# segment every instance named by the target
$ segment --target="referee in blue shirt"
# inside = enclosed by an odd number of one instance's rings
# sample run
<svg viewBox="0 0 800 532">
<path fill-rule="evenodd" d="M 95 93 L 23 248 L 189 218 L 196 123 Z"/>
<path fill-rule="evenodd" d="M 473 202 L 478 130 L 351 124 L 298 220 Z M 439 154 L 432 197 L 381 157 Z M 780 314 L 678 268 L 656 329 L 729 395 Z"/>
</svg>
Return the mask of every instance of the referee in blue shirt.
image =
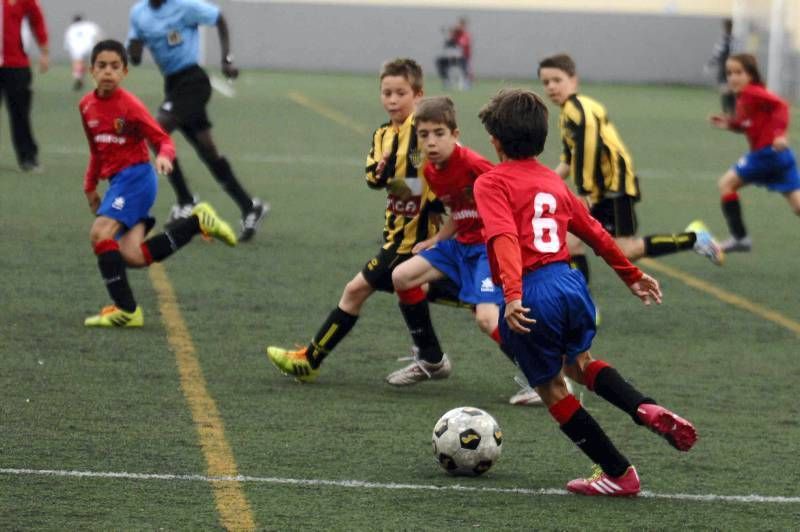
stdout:
<svg viewBox="0 0 800 532">
<path fill-rule="evenodd" d="M 211 85 L 206 72 L 198 65 L 199 45 L 198 25 L 217 26 L 222 56 L 222 72 L 230 80 L 239 76 L 230 51 L 229 29 L 220 8 L 203 0 L 140 0 L 131 8 L 128 47 L 131 62 L 135 65 L 140 64 L 144 47 L 147 46 L 165 79 L 165 98 L 158 111 L 157 120 L 169 134 L 179 128 L 217 180 L 238 205 L 242 213 L 240 241 L 250 240 L 269 209 L 268 204 L 248 194 L 236 178 L 227 159 L 219 154 L 211 134 L 211 125 L 206 110 L 211 94 Z M 169 179 L 177 197 L 177 202 L 170 215 L 170 220 L 189 215 L 196 200 L 189 190 L 177 158 Z"/>
</svg>

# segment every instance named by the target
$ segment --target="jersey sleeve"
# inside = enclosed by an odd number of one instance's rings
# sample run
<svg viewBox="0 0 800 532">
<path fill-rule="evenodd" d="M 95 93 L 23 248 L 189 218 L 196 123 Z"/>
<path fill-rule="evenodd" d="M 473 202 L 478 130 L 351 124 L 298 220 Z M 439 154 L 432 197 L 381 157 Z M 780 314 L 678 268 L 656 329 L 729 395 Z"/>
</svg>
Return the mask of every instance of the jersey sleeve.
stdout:
<svg viewBox="0 0 800 532">
<path fill-rule="evenodd" d="M 96 190 L 100 175 L 100 166 L 101 162 L 94 141 L 83 116 L 81 114 L 82 125 L 88 142 L 90 153 L 89 161 L 87 167 L 84 177 L 84 184 L 83 186 L 84 192 L 91 192 Z"/>
<path fill-rule="evenodd" d="M 48 32 L 44 17 L 38 0 L 32 0 L 27 4 L 28 6 L 26 13 L 33 33 L 40 47 L 46 46 L 48 43 Z"/>
<path fill-rule="evenodd" d="M 593 182 L 597 163 L 597 151 L 599 136 L 599 125 L 594 115 L 585 113 L 583 107 L 570 100 L 564 107 L 573 126 L 572 131 L 575 141 L 575 148 L 570 157 L 571 170 L 578 190 L 583 190 L 582 184 L 586 182 Z"/>
<path fill-rule="evenodd" d="M 377 174 L 377 167 L 383 156 L 382 150 L 383 138 L 387 131 L 386 126 L 380 126 L 373 134 L 370 150 L 366 160 L 365 177 L 367 184 L 370 188 L 384 188 L 387 180 L 389 176 L 386 170 L 379 176 Z"/>
<path fill-rule="evenodd" d="M 470 152 L 470 158 L 469 165 L 471 170 L 475 175 L 477 177 L 490 170 L 495 167 L 492 163 L 482 156 L 474 152 Z"/>
<path fill-rule="evenodd" d="M 185 0 L 185 8 L 184 21 L 191 26 L 198 25 L 202 25 L 213 26 L 217 24 L 221 11 L 219 7 L 202 0 Z"/>
<path fill-rule="evenodd" d="M 130 100 L 130 105 L 136 121 L 141 129 L 142 135 L 158 150 L 157 155 L 165 157 L 171 160 L 175 160 L 176 152 L 174 144 L 170 137 L 152 116 L 142 102 L 131 95 Z"/>
<path fill-rule="evenodd" d="M 476 181 L 474 191 L 475 199 L 480 216 L 484 224 L 484 233 L 487 241 L 498 235 L 507 233 L 517 235 L 517 229 L 513 216 L 507 190 L 483 176 Z"/>
<path fill-rule="evenodd" d="M 585 205 L 574 195 L 567 191 L 567 196 L 570 210 L 572 215 L 569 224 L 568 230 L 585 242 L 608 264 L 628 286 L 642 278 L 643 273 L 627 259 L 613 239 L 597 220 L 591 216 Z"/>
</svg>

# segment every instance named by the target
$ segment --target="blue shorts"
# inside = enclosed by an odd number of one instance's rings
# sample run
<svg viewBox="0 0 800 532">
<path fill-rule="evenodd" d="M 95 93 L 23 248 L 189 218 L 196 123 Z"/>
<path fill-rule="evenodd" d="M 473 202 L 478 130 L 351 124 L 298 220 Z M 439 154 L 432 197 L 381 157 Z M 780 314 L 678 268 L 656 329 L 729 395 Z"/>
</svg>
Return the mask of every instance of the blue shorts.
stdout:
<svg viewBox="0 0 800 532">
<path fill-rule="evenodd" d="M 519 334 L 512 331 L 504 319 L 505 303 L 500 308 L 500 334 L 504 350 L 514 355 L 517 362 L 532 387 L 551 381 L 560 372 L 563 364 L 572 364 L 578 355 L 588 350 L 596 333 L 595 308 L 582 274 L 577 270 L 571 269 L 567 263 L 560 262 L 547 265 L 523 276 L 522 306 L 530 309 L 529 316 L 538 321 L 529 327 L 532 332 L 525 334 Z M 566 362 L 561 358 L 566 356 Z"/>
<path fill-rule="evenodd" d="M 462 244 L 454 238 L 439 242 L 436 246 L 423 251 L 420 255 L 434 267 L 443 273 L 458 286 L 459 292 L 458 296 L 460 301 L 470 304 L 493 303 L 499 305 L 503 300 L 503 295 L 501 289 L 493 284 L 485 244 Z"/>
<path fill-rule="evenodd" d="M 143 222 L 147 223 L 149 216 L 149 212 L 155 201 L 157 192 L 157 176 L 152 165 L 148 162 L 138 164 L 125 168 L 110 178 L 110 185 L 104 196 L 97 214 L 116 220 L 121 223 L 129 230 L 138 223 Z"/>
<path fill-rule="evenodd" d="M 765 187 L 774 192 L 786 193 L 800 189 L 800 180 L 794 155 L 791 149 L 776 151 L 770 146 L 749 153 L 742 157 L 733 168 L 737 175 L 746 183 Z"/>
</svg>

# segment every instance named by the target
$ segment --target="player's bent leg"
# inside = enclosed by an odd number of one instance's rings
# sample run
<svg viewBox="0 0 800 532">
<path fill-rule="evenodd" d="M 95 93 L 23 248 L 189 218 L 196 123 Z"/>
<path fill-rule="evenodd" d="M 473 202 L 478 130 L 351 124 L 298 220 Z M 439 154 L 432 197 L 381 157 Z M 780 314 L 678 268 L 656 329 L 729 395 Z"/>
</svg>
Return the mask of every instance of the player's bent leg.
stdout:
<svg viewBox="0 0 800 532">
<path fill-rule="evenodd" d="M 491 337 L 498 327 L 499 317 L 499 305 L 492 303 L 478 303 L 475 308 L 475 320 L 480 330 L 485 334 Z"/>
<path fill-rule="evenodd" d="M 123 235 L 119 240 L 119 244 L 120 252 L 128 267 L 139 268 L 145 267 L 149 265 L 141 246 L 145 236 L 145 223 L 139 223 Z"/>
<path fill-rule="evenodd" d="M 90 229 L 90 242 L 94 247 L 100 242 L 105 240 L 114 239 L 116 235 L 122 228 L 122 224 L 116 220 L 102 215 L 96 217 Z"/>
<path fill-rule="evenodd" d="M 792 210 L 796 215 L 800 216 L 800 190 L 795 190 L 790 192 L 784 194 L 784 195 Z"/>
<path fill-rule="evenodd" d="M 747 233 L 743 220 L 741 205 L 738 193 L 739 189 L 746 185 L 742 178 L 733 169 L 729 169 L 718 181 L 718 185 L 721 198 L 721 206 L 731 237 L 719 243 L 722 250 L 727 253 L 734 252 L 749 252 L 752 247 L 752 242 Z"/>
<path fill-rule="evenodd" d="M 415 256 L 399 265 L 392 272 L 392 280 L 395 290 L 400 291 L 408 290 L 445 277 L 443 273 L 432 266 L 430 262 L 420 255 Z"/>
<path fill-rule="evenodd" d="M 620 248 L 625 256 L 631 261 L 635 261 L 645 256 L 645 242 L 643 238 L 634 236 L 626 236 L 624 237 L 616 237 L 614 240 Z"/>
<path fill-rule="evenodd" d="M 360 271 L 353 279 L 346 284 L 338 305 L 339 308 L 351 315 L 359 315 L 363 305 L 367 300 L 375 291 Z"/>
</svg>

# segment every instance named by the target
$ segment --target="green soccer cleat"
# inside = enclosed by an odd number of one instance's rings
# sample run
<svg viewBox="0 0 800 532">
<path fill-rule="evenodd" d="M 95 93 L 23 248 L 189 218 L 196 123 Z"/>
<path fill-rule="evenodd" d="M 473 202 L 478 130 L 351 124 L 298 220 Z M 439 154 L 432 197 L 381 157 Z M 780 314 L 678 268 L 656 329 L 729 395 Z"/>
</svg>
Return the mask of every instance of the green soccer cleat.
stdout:
<svg viewBox="0 0 800 532">
<path fill-rule="evenodd" d="M 312 367 L 306 356 L 306 348 L 295 350 L 289 350 L 273 346 L 269 346 L 266 350 L 268 359 L 284 374 L 294 376 L 298 382 L 307 383 L 315 381 L 319 373 L 319 369 Z"/>
<path fill-rule="evenodd" d="M 206 202 L 201 202 L 192 208 L 192 214 L 198 218 L 201 231 L 205 237 L 212 237 L 222 241 L 231 246 L 237 245 L 237 237 L 227 222 L 221 219 L 211 205 Z"/>
<path fill-rule="evenodd" d="M 714 265 L 721 266 L 724 262 L 725 256 L 725 252 L 721 246 L 717 243 L 707 226 L 701 220 L 695 220 L 687 226 L 686 231 L 695 233 L 696 237 L 696 241 L 694 245 L 694 251 L 700 255 L 707 257 Z"/>
<path fill-rule="evenodd" d="M 85 319 L 84 325 L 88 327 L 143 327 L 143 314 L 141 307 L 137 306 L 134 312 L 127 312 L 119 308 L 114 305 L 110 305 L 103 308 L 99 314 L 89 317 Z"/>
</svg>

